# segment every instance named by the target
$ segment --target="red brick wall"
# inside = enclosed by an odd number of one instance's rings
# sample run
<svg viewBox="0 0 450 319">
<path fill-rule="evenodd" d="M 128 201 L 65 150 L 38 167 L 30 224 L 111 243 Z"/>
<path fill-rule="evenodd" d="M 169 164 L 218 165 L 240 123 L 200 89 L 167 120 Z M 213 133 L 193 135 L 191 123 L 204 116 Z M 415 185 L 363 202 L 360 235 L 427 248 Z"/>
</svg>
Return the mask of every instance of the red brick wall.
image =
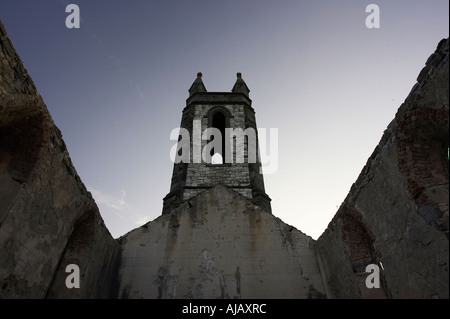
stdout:
<svg viewBox="0 0 450 319">
<path fill-rule="evenodd" d="M 408 183 L 408 190 L 410 195 L 420 210 L 426 208 L 431 211 L 426 218 L 427 222 L 431 224 L 436 228 L 446 233 L 448 238 L 448 223 L 449 203 L 448 196 L 449 192 L 448 163 L 445 154 L 447 151 L 449 136 L 449 112 L 445 109 L 433 109 L 425 107 L 420 107 L 407 113 L 400 119 L 397 131 L 397 139 L 398 163 L 400 171 L 406 176 Z"/>
</svg>

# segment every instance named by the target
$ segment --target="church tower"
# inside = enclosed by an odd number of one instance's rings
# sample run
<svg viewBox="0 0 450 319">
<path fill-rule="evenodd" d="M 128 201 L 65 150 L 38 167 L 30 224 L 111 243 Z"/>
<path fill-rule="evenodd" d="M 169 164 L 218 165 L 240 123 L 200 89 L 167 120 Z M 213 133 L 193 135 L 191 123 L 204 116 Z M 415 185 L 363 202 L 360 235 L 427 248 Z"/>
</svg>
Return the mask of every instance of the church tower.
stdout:
<svg viewBox="0 0 450 319">
<path fill-rule="evenodd" d="M 249 95 L 250 91 L 242 78 L 241 73 L 237 73 L 237 79 L 231 92 L 208 92 L 202 80 L 202 73 L 199 72 L 189 91 L 189 96 L 186 101 L 186 106 L 183 111 L 170 191 L 164 199 L 163 214 L 168 213 L 179 204 L 219 184 L 224 185 L 251 199 L 253 203 L 266 211 L 271 212 L 270 198 L 265 192 L 259 152 L 258 136 L 254 110 Z"/>
</svg>

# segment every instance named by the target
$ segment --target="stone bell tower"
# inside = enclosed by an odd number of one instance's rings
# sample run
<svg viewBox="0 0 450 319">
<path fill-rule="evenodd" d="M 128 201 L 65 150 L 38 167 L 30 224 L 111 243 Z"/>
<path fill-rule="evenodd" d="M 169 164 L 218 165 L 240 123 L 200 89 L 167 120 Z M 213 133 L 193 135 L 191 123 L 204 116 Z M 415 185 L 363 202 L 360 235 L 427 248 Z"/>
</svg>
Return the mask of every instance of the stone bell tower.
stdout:
<svg viewBox="0 0 450 319">
<path fill-rule="evenodd" d="M 250 91 L 242 78 L 241 73 L 237 73 L 237 79 L 231 92 L 208 92 L 202 80 L 202 73 L 199 72 L 189 91 L 189 96 L 186 101 L 181 120 L 180 131 L 170 190 L 164 199 L 163 214 L 167 213 L 179 204 L 218 184 L 222 184 L 251 199 L 253 203 L 266 211 L 271 212 L 270 198 L 265 192 L 259 150 L 258 136 L 254 110 L 251 106 L 252 102 L 248 95 Z"/>
</svg>

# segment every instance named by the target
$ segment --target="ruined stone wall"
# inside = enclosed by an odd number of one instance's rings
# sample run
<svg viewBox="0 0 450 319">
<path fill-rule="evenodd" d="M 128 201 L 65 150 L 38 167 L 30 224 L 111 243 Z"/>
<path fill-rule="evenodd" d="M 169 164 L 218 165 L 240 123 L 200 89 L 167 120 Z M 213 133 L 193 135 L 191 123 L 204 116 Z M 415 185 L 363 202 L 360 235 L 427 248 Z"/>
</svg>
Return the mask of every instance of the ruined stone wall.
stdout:
<svg viewBox="0 0 450 319">
<path fill-rule="evenodd" d="M 121 237 L 122 257 L 119 273 L 120 281 L 119 298 L 301 298 L 321 298 L 326 296 L 314 251 L 311 246 L 314 240 L 256 206 L 247 198 L 223 185 L 218 185 L 187 201 L 174 210 Z"/>
<path fill-rule="evenodd" d="M 385 132 L 381 140 L 342 205 L 324 233 L 317 241 L 315 247 L 328 294 L 332 298 L 449 298 L 448 258 L 449 254 L 448 229 L 449 211 L 448 147 L 449 133 L 449 90 L 448 39 L 441 41 L 418 76 L 417 82 Z M 365 267 L 369 264 L 376 264 L 380 267 L 382 288 L 378 289 L 367 289 Z"/>
<path fill-rule="evenodd" d="M 60 132 L 53 122 L 44 102 L 18 56 L 4 27 L 0 21 L 0 298 L 91 297 L 106 297 L 113 278 L 115 261 L 119 250 L 116 242 L 109 233 L 104 224 L 94 200 L 79 178 L 72 164 Z M 81 274 L 81 289 L 67 289 L 65 282 L 67 275 L 65 268 L 70 263 L 78 264 Z"/>
</svg>

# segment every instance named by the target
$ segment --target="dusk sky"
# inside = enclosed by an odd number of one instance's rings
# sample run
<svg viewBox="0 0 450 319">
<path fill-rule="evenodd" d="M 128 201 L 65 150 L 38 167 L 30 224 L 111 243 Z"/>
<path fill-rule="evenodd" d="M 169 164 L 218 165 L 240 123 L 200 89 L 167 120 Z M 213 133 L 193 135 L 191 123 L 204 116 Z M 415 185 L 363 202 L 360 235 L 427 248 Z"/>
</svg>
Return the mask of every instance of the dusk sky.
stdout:
<svg viewBox="0 0 450 319">
<path fill-rule="evenodd" d="M 179 126 L 189 89 L 198 72 L 203 72 L 203 81 L 208 92 L 231 91 L 239 71 L 249 88 L 258 128 L 278 128 L 278 170 L 264 176 L 266 192 L 272 199 L 273 214 L 315 239 L 321 235 L 345 198 L 396 112 L 411 90 L 420 71 L 440 40 L 449 36 L 449 0 L 370 0 L 311 1 L 295 0 L 174 0 L 170 1 L 142 0 L 95 0 L 75 1 L 53 0 L 0 0 L 0 17 L 15 47 L 62 134 L 73 163 L 81 179 L 94 196 L 106 225 L 115 238 L 158 217 L 162 211 L 162 199 L 169 192 L 173 166 L 169 151 L 176 142 L 169 139 L 171 131 Z M 79 5 L 81 20 L 79 29 L 66 28 L 66 6 L 71 3 Z M 377 4 L 380 10 L 380 28 L 366 28 L 366 5 Z"/>
</svg>

